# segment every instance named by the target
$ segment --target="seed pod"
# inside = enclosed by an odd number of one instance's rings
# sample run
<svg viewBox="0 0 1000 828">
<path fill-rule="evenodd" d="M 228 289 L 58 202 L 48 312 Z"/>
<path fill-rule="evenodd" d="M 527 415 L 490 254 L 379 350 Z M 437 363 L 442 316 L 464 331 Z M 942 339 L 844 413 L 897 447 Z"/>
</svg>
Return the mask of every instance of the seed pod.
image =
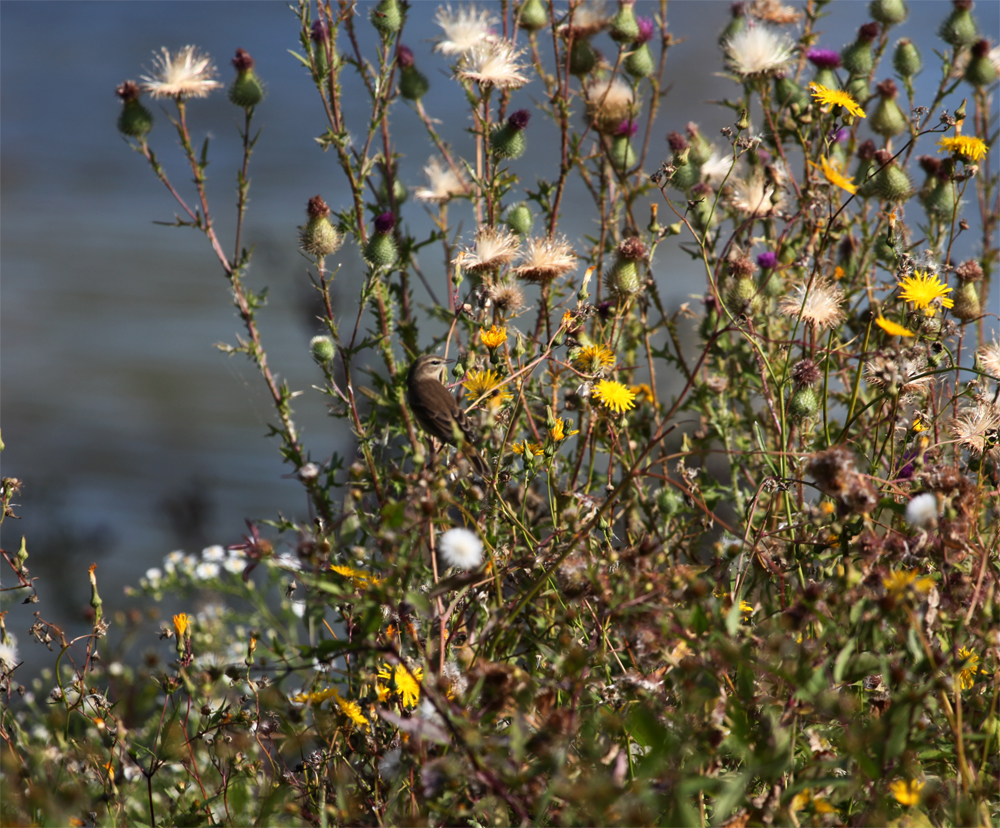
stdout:
<svg viewBox="0 0 1000 828">
<path fill-rule="evenodd" d="M 979 317 L 982 312 L 981 302 L 975 281 L 967 281 L 962 283 L 954 299 L 952 314 L 961 321 L 968 322 Z"/>
</svg>

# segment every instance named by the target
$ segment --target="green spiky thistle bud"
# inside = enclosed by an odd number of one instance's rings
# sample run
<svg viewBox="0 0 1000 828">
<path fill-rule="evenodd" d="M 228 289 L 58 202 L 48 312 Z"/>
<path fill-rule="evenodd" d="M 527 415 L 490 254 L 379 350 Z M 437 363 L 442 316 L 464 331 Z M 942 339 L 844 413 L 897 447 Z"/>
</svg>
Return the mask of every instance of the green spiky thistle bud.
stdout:
<svg viewBox="0 0 1000 828">
<path fill-rule="evenodd" d="M 726 43 L 746 27 L 746 3 L 733 3 L 730 8 L 731 15 L 731 19 L 727 25 L 720 34 L 717 41 L 720 46 L 725 46 Z"/>
<path fill-rule="evenodd" d="M 793 420 L 800 421 L 813 417 L 818 413 L 820 402 L 819 394 L 810 386 L 803 386 L 794 392 L 789 400 L 787 409 L 788 413 Z"/>
<path fill-rule="evenodd" d="M 959 47 L 971 44 L 976 41 L 979 35 L 978 26 L 971 13 L 972 0 L 953 0 L 953 9 L 949 16 L 941 25 L 938 32 L 940 38 L 953 47 Z"/>
<path fill-rule="evenodd" d="M 887 26 L 896 25 L 904 21 L 908 15 L 908 11 L 903 0 L 872 0 L 869 4 L 869 15 L 875 20 Z"/>
<path fill-rule="evenodd" d="M 939 222 L 950 222 L 954 216 L 957 198 L 955 186 L 948 175 L 934 177 L 934 183 L 922 200 L 925 211 L 930 219 Z"/>
<path fill-rule="evenodd" d="M 139 98 L 141 93 L 137 83 L 131 80 L 123 83 L 116 88 L 116 94 L 123 103 L 123 107 L 117 122 L 117 128 L 124 135 L 136 138 L 140 138 L 146 135 L 152 127 L 153 118 L 150 112 L 140 103 Z"/>
<path fill-rule="evenodd" d="M 395 223 L 395 218 L 392 213 L 386 212 L 375 218 L 374 225 L 374 232 L 370 237 L 364 251 L 364 257 L 374 268 L 381 268 L 388 267 L 395 263 L 398 257 L 398 251 L 392 233 Z"/>
<path fill-rule="evenodd" d="M 373 25 L 380 33 L 382 37 L 386 38 L 396 33 L 402 28 L 403 16 L 398 0 L 383 0 L 372 10 L 370 18 Z"/>
<path fill-rule="evenodd" d="M 803 108 L 809 103 L 809 98 L 801 87 L 790 77 L 780 72 L 774 79 L 774 86 L 775 102 L 782 107 L 791 107 L 793 104 Z"/>
<path fill-rule="evenodd" d="M 826 87 L 830 89 L 841 89 L 841 84 L 832 67 L 826 66 L 818 66 L 813 81 L 818 84 Z"/>
<path fill-rule="evenodd" d="M 520 7 L 518 14 L 518 22 L 520 27 L 530 32 L 538 31 L 544 27 L 548 21 L 548 12 L 542 0 L 524 0 Z"/>
<path fill-rule="evenodd" d="M 737 316 L 741 315 L 752 316 L 759 313 L 764 305 L 755 280 L 747 275 L 733 281 L 728 294 L 728 304 L 731 312 Z"/>
<path fill-rule="evenodd" d="M 526 235 L 531 231 L 533 224 L 533 216 L 530 210 L 526 204 L 522 202 L 511 207 L 507 213 L 506 222 L 512 231 L 520 235 Z"/>
<path fill-rule="evenodd" d="M 625 239 L 618 245 L 616 261 L 605 275 L 605 283 L 610 292 L 621 302 L 625 301 L 641 292 L 643 287 L 643 280 L 640 268 L 647 256 L 646 247 L 636 235 Z"/>
<path fill-rule="evenodd" d="M 502 126 L 498 127 L 491 137 L 491 147 L 493 154 L 500 158 L 513 159 L 521 158 L 526 149 L 526 142 L 525 131 L 530 119 L 530 112 L 524 108 L 513 113 Z"/>
<path fill-rule="evenodd" d="M 638 126 L 634 121 L 626 120 L 621 122 L 611 142 L 610 157 L 612 164 L 616 170 L 623 173 L 630 169 L 636 164 L 637 158 L 633 145 L 632 139 L 637 130 Z"/>
<path fill-rule="evenodd" d="M 889 78 L 876 86 L 880 97 L 879 104 L 869 120 L 869 126 L 877 134 L 887 137 L 892 137 L 908 130 L 908 121 L 896 101 L 897 89 L 895 82 Z"/>
<path fill-rule="evenodd" d="M 997 80 L 998 75 L 996 67 L 990 57 L 990 42 L 982 38 L 972 47 L 971 56 L 964 75 L 965 81 L 978 88 L 987 87 Z"/>
<path fill-rule="evenodd" d="M 845 48 L 841 53 L 841 58 L 843 65 L 852 76 L 860 76 L 867 77 L 872 71 L 874 64 L 872 49 L 872 42 L 877 38 L 879 27 L 877 23 L 866 23 L 860 27 L 856 41 Z"/>
<path fill-rule="evenodd" d="M 870 95 L 869 85 L 867 77 L 852 77 L 849 81 L 845 89 L 851 96 L 854 100 L 859 102 L 863 107 Z"/>
<path fill-rule="evenodd" d="M 398 45 L 396 56 L 397 64 L 400 70 L 399 85 L 400 95 L 409 100 L 419 100 L 429 91 L 429 81 L 415 66 L 415 62 L 412 50 L 404 45 Z"/>
<path fill-rule="evenodd" d="M 634 0 L 621 0 L 619 10 L 610 23 L 609 34 L 616 42 L 623 43 L 635 42 L 639 39 L 640 29 L 634 11 Z"/>
<path fill-rule="evenodd" d="M 336 252 L 341 246 L 343 239 L 341 235 L 329 220 L 330 210 L 321 196 L 317 195 L 309 200 L 307 209 L 308 221 L 304 227 L 300 227 L 300 247 L 307 255 L 317 258 L 323 258 Z"/>
<path fill-rule="evenodd" d="M 654 72 L 655 68 L 653 56 L 647 43 L 641 43 L 635 47 L 634 51 L 626 57 L 623 65 L 626 72 L 633 77 L 638 78 L 644 78 L 649 76 Z"/>
<path fill-rule="evenodd" d="M 570 69 L 571 73 L 577 76 L 583 76 L 589 74 L 595 67 L 598 61 L 598 54 L 591 44 L 588 39 L 582 38 L 574 41 L 570 53 Z"/>
<path fill-rule="evenodd" d="M 898 40 L 893 57 L 893 66 L 902 78 L 910 78 L 918 74 L 922 69 L 922 59 L 919 49 L 907 38 Z"/>
<path fill-rule="evenodd" d="M 310 342 L 310 351 L 315 361 L 320 364 L 328 364 L 334 359 L 336 352 L 335 344 L 329 336 L 322 335 L 311 338 Z"/>
<path fill-rule="evenodd" d="M 968 322 L 979 317 L 982 312 L 982 306 L 978 290 L 975 281 L 970 280 L 962 283 L 953 301 L 952 314 L 961 321 Z"/>
<path fill-rule="evenodd" d="M 261 82 L 254 72 L 254 60 L 243 48 L 237 49 L 232 64 L 238 73 L 229 89 L 228 95 L 231 102 L 236 105 L 245 109 L 251 109 L 260 103 L 264 96 L 264 90 Z"/>
<path fill-rule="evenodd" d="M 689 122 L 686 127 L 687 139 L 690 145 L 689 161 L 696 166 L 700 167 L 711 157 L 712 147 L 710 143 L 700 131 L 696 123 Z"/>
<path fill-rule="evenodd" d="M 880 167 L 887 164 L 874 177 L 871 181 L 873 195 L 881 200 L 897 203 L 905 201 L 913 191 L 912 183 L 907 173 L 891 161 L 892 155 L 887 150 L 879 150 L 875 155 L 875 163 Z"/>
<path fill-rule="evenodd" d="M 326 22 L 322 17 L 318 17 L 311 25 L 310 36 L 312 43 L 312 51 L 315 65 L 316 75 L 319 79 L 325 78 L 329 71 L 329 61 L 328 52 L 331 57 L 335 55 L 334 46 L 330 39 L 330 33 Z"/>
</svg>

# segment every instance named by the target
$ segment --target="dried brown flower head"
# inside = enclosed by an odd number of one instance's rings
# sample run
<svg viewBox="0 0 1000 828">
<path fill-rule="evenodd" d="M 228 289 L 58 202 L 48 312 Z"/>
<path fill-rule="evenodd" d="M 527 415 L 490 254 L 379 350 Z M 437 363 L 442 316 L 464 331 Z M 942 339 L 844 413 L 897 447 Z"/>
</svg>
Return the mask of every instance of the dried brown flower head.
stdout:
<svg viewBox="0 0 1000 828">
<path fill-rule="evenodd" d="M 843 289 L 821 276 L 814 279 L 811 288 L 804 282 L 793 286 L 790 292 L 783 296 L 779 302 L 779 309 L 782 314 L 791 317 L 796 317 L 801 313 L 802 322 L 818 329 L 826 329 L 840 324 L 845 318 L 842 306 L 844 299 Z"/>
</svg>

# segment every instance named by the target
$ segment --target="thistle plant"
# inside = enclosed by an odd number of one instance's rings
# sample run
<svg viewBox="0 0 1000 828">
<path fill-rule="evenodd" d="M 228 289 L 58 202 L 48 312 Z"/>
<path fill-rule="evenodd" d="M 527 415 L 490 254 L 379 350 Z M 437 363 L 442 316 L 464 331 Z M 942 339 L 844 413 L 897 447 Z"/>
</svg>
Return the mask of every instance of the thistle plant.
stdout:
<svg viewBox="0 0 1000 828">
<path fill-rule="evenodd" d="M 227 104 L 212 60 L 194 48 L 159 55 L 153 75 L 120 85 L 120 130 L 215 256 L 246 333 L 222 352 L 254 364 L 275 408 L 270 433 L 303 499 L 302 514 L 248 519 L 248 534 L 194 554 L 172 552 L 133 589 L 132 596 L 187 604 L 161 632 L 173 645 L 143 665 L 122 658 L 130 621 L 107 619 L 92 570 L 94 632 L 76 647 L 39 616 L 31 636 L 60 650 L 60 661 L 27 701 L 3 708 L 5 810 L 24 823 L 93 818 L 107 823 L 316 824 L 993 824 L 999 816 L 1000 341 L 989 303 L 997 267 L 996 53 L 964 0 L 942 3 L 936 67 L 913 46 L 906 2 L 873 0 L 852 43 L 829 43 L 821 27 L 828 3 L 756 0 L 735 6 L 712 67 L 731 83 L 722 132 L 708 135 L 691 112 L 667 127 L 662 105 L 678 61 L 666 3 L 509 2 L 437 8 L 440 37 L 430 46 L 406 37 L 417 3 L 302 2 L 288 23 L 326 128 L 317 141 L 344 184 L 342 197 L 301 193 L 307 223 L 287 229 L 320 310 L 304 359 L 316 370 L 312 389 L 291 390 L 267 360 L 265 296 L 244 231 L 257 115 L 269 105 L 267 70 L 239 48 Z M 236 224 L 232 240 L 220 238 L 204 185 L 209 149 L 197 150 L 194 100 L 239 108 Z M 354 446 L 347 456 L 318 457 L 296 428 L 292 401 L 301 393 L 320 394 Z M 467 103 L 470 128 L 460 144 L 443 141 L 426 93 L 441 82 Z M 697 299 L 673 306 L 664 295 L 667 253 L 683 253 L 705 286 Z M 190 186 L 171 180 L 155 152 L 171 126 L 193 176 Z M 0 617 L 0 673 L 7 691 L 18 689 L 16 648 Z M 527 177 L 522 160 L 549 141 L 560 161 L 545 177 Z M 576 229 L 564 218 L 571 193 L 586 193 L 592 222 Z M 2 553 L 26 596 L 33 589 L 22 553 Z M 425 134 L 396 135 L 394 114 L 410 107 Z M 346 95 L 366 95 L 368 121 L 349 121 Z M 351 248 L 365 269 L 351 280 L 338 257 Z M 141 94 L 170 103 L 154 122 Z M 5 517 L 21 481 L 3 480 Z M 941 79 L 925 94 L 912 80 L 922 72 Z M 357 307 L 336 303 L 333 289 L 358 295 Z M 367 52 L 358 33 L 367 25 L 377 34 Z"/>
</svg>

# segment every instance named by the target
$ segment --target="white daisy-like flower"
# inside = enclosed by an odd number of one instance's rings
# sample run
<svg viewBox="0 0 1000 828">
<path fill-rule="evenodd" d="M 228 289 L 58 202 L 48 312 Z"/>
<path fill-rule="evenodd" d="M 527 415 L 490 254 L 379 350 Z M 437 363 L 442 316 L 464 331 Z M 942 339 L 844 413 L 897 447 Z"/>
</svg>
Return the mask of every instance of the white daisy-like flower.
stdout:
<svg viewBox="0 0 1000 828">
<path fill-rule="evenodd" d="M 793 43 L 785 36 L 777 33 L 763 25 L 749 25 L 727 40 L 724 46 L 729 67 L 738 74 L 744 77 L 754 77 L 770 75 L 785 68 L 792 55 Z"/>
<path fill-rule="evenodd" d="M 176 570 L 178 565 L 182 563 L 185 557 L 185 553 L 181 550 L 175 550 L 167 555 L 164 560 L 164 570 L 169 574 L 173 574 Z"/>
<path fill-rule="evenodd" d="M 469 272 L 478 273 L 496 269 L 510 262 L 519 253 L 519 238 L 507 228 L 492 228 L 484 225 L 477 233 L 473 247 L 462 251 L 453 259 L 453 264 Z"/>
<path fill-rule="evenodd" d="M 905 515 L 907 523 L 915 528 L 929 530 L 936 526 L 939 514 L 939 509 L 937 497 L 933 492 L 928 492 L 913 497 L 907 506 Z"/>
<path fill-rule="evenodd" d="M 732 152 L 722 152 L 714 147 L 709 157 L 701 166 L 701 176 L 703 181 L 716 188 L 721 185 L 734 167 L 735 162 Z"/>
<path fill-rule="evenodd" d="M 225 548 L 220 545 L 212 545 L 202 550 L 202 557 L 204 561 L 221 562 L 227 557 Z"/>
<path fill-rule="evenodd" d="M 158 586 L 162 579 L 163 573 L 161 569 L 157 567 L 152 567 L 146 571 L 145 577 L 150 586 L 154 587 Z"/>
<path fill-rule="evenodd" d="M 816 277 L 807 293 L 808 281 L 793 286 L 791 291 L 783 296 L 779 302 L 779 309 L 782 314 L 791 317 L 798 317 L 801 311 L 802 321 L 806 324 L 822 330 L 840 324 L 845 318 L 842 306 L 844 299 L 843 290 L 824 277 Z"/>
<path fill-rule="evenodd" d="M 524 50 L 519 50 L 509 41 L 483 41 L 463 56 L 458 73 L 459 79 L 475 81 L 481 86 L 505 89 L 517 89 L 529 82 L 529 78 L 521 72 L 525 67 L 518 61 Z"/>
<path fill-rule="evenodd" d="M 185 554 L 180 565 L 181 570 L 184 574 L 193 575 L 199 563 L 198 558 L 192 554 Z"/>
<path fill-rule="evenodd" d="M 197 579 L 202 580 L 209 580 L 218 576 L 220 571 L 220 565 L 211 561 L 203 561 L 195 567 L 194 574 Z"/>
<path fill-rule="evenodd" d="M 774 214 L 781 206 L 783 199 L 779 191 L 777 200 L 772 200 L 776 191 L 775 186 L 767 180 L 762 172 L 757 172 L 752 174 L 747 178 L 736 180 L 733 184 L 733 188 L 730 198 L 731 205 L 749 217 L 766 217 Z"/>
<path fill-rule="evenodd" d="M 439 7 L 436 16 L 436 24 L 443 29 L 443 36 L 434 47 L 437 52 L 447 55 L 465 55 L 480 44 L 496 39 L 492 27 L 499 25 L 499 20 L 487 10 L 477 10 L 474 5 L 453 12 L 450 5 L 446 7 Z"/>
<path fill-rule="evenodd" d="M 0 641 L 0 667 L 5 671 L 9 671 L 19 664 L 20 660 L 15 637 L 11 634 L 7 632 L 6 641 Z"/>
<path fill-rule="evenodd" d="M 248 561 L 245 553 L 241 550 L 229 549 L 228 556 L 221 566 L 229 572 L 235 574 L 241 574 L 245 568 Z"/>
<path fill-rule="evenodd" d="M 432 157 L 423 169 L 428 179 L 428 187 L 415 189 L 416 200 L 437 203 L 444 203 L 456 196 L 463 195 L 467 190 L 467 185 L 464 178 L 458 174 L 449 166 L 441 162 L 437 157 Z"/>
<path fill-rule="evenodd" d="M 154 57 L 153 75 L 142 77 L 144 90 L 154 98 L 172 97 L 179 100 L 185 98 L 203 98 L 215 89 L 221 88 L 223 84 L 215 79 L 216 70 L 209 56 L 200 54 L 195 47 L 189 45 L 181 49 L 176 55 L 172 55 L 166 48 L 161 48 L 161 54 Z"/>
<path fill-rule="evenodd" d="M 483 543 L 476 534 L 464 528 L 453 528 L 442 535 L 439 542 L 439 551 L 445 563 L 450 567 L 466 570 L 477 569 L 483 563 Z"/>
<path fill-rule="evenodd" d="M 559 277 L 575 269 L 577 264 L 577 258 L 569 242 L 563 237 L 528 238 L 526 252 L 521 264 L 512 269 L 512 273 L 528 281 L 547 282 Z"/>
</svg>

